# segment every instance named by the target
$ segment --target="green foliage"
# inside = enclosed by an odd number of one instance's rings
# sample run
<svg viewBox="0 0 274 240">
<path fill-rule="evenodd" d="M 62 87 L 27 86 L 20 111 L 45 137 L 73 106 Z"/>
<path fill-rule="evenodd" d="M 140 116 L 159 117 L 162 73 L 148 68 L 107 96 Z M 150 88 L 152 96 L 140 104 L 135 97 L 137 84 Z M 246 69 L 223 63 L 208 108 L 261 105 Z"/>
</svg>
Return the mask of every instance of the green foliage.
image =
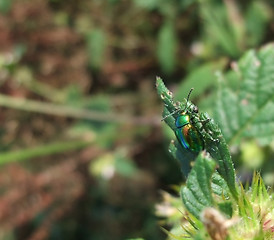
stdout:
<svg viewBox="0 0 274 240">
<path fill-rule="evenodd" d="M 95 69 L 100 69 L 102 65 L 104 60 L 104 56 L 106 45 L 106 37 L 107 37 L 103 29 L 97 28 L 98 29 L 93 29 L 88 33 L 86 38 L 87 48 L 89 59 L 90 66 Z"/>
<path fill-rule="evenodd" d="M 145 240 L 142 238 L 132 238 L 130 239 L 126 239 L 129 240 Z"/>
<path fill-rule="evenodd" d="M 214 87 L 215 84 L 216 86 L 216 81 L 215 72 L 218 70 L 223 69 L 227 61 L 223 60 L 219 60 L 221 61 L 206 63 L 195 68 L 191 70 L 190 74 L 187 75 L 184 79 L 179 85 L 176 91 L 175 98 L 175 99 L 180 101 L 181 99 L 185 98 L 185 90 L 187 89 L 191 89 L 192 87 L 196 90 L 192 93 L 191 97 L 194 98 L 200 95 L 210 88 Z"/>
<path fill-rule="evenodd" d="M 267 27 L 268 22 L 271 17 L 271 12 L 269 6 L 268 6 L 262 1 L 252 1 L 249 5 L 249 6 L 246 12 L 246 18 L 245 16 L 246 22 L 246 31 L 248 36 L 247 40 L 249 46 L 255 46 L 262 41 L 266 33 Z"/>
<path fill-rule="evenodd" d="M 219 47 L 227 54 L 232 57 L 236 57 L 240 51 L 238 44 L 237 46 L 237 41 L 234 34 L 231 22 L 228 21 L 228 19 L 225 6 L 222 4 L 216 4 L 211 1 L 205 1 L 205 3 L 200 6 L 201 13 L 204 23 L 205 39 L 205 43 L 212 44 Z M 206 36 L 210 36 L 210 40 L 208 37 Z M 213 48 L 215 46 L 210 46 Z M 217 50 L 212 50 L 215 51 Z"/>
<path fill-rule="evenodd" d="M 12 5 L 12 0 L 0 0 L 0 12 L 3 13 L 7 13 L 10 9 Z"/>
<path fill-rule="evenodd" d="M 174 142 L 173 140 L 170 144 L 169 149 L 169 151 L 175 159 L 176 159 L 180 162 L 181 170 L 184 176 L 187 176 L 189 173 L 191 169 L 191 162 L 197 157 L 197 153 L 191 152 L 192 151 L 188 151 L 179 144 L 178 141 Z"/>
<path fill-rule="evenodd" d="M 169 74 L 173 73 L 176 68 L 178 58 L 177 57 L 177 52 L 179 48 L 178 42 L 179 42 L 178 34 L 178 30 L 176 26 L 176 21 L 180 13 L 187 9 L 195 0 L 180 1 L 170 0 L 172 1 L 158 0 L 135 0 L 136 7 L 137 6 L 150 11 L 156 11 L 160 13 L 163 18 L 163 23 L 159 29 L 157 43 L 156 53 L 159 64 L 164 73 Z"/>
<path fill-rule="evenodd" d="M 118 126 L 116 122 L 104 122 L 95 120 L 93 121 L 88 119 L 84 119 L 77 122 L 71 127 L 69 131 L 70 135 L 79 137 L 84 136 L 90 139 L 96 139 L 96 144 L 103 148 L 108 148 L 113 145 L 114 139 L 117 139 L 117 134 Z M 76 107 L 80 109 L 84 109 L 88 111 L 94 111 L 98 113 L 103 113 L 108 114 L 111 110 L 111 105 L 110 98 L 104 95 L 98 95 L 84 100 L 80 98 L 76 98 L 73 104 Z M 70 99 L 70 103 L 71 101 L 74 99 Z"/>
<path fill-rule="evenodd" d="M 137 6 L 143 8 L 147 10 L 156 10 L 160 12 L 165 18 L 174 18 L 176 14 L 177 13 L 181 10 L 183 10 L 187 7 L 192 3 L 196 1 L 197 0 L 180 0 L 182 1 L 172 0 L 168 1 L 162 0 L 135 0 L 136 7 Z"/>
<path fill-rule="evenodd" d="M 243 3 L 235 1 L 216 1 L 212 0 L 198 1 L 194 0 L 172 1 L 159 0 L 161 1 L 150 0 L 146 1 L 140 0 L 135 1 L 136 6 L 145 10 L 158 12 L 163 18 L 163 23 L 159 30 L 158 36 L 157 57 L 161 67 L 165 73 L 172 73 L 175 69 L 176 65 L 175 56 L 176 51 L 179 47 L 178 42 L 180 41 L 179 37 L 181 33 L 177 23 L 186 21 L 180 17 L 187 9 L 192 14 L 186 16 L 190 17 L 195 16 L 195 19 L 200 19 L 199 38 L 194 40 L 202 47 L 196 54 L 205 59 L 211 60 L 213 56 L 228 56 L 232 58 L 237 58 L 247 49 L 255 46 L 262 42 L 266 35 L 267 27 L 271 18 L 271 9 L 268 5 L 267 1 L 250 1 L 245 6 Z M 199 59 L 192 59 L 193 62 Z M 195 45 L 193 40 L 192 44 Z"/>
<path fill-rule="evenodd" d="M 206 147 L 205 148 L 210 154 L 213 159 L 217 162 L 219 166 L 218 170 L 220 174 L 225 180 L 231 192 L 235 199 L 237 199 L 237 187 L 235 181 L 235 172 L 233 164 L 229 150 L 226 142 L 219 127 L 218 126 L 214 121 L 210 121 L 206 124 L 206 128 L 207 134 L 204 134 Z M 205 113 L 201 113 L 200 118 L 201 121 L 206 121 L 211 118 L 209 118 L 208 114 Z M 212 141 L 212 137 L 213 137 L 214 141 Z"/>
<path fill-rule="evenodd" d="M 89 141 L 81 141 L 79 140 L 77 141 L 58 142 L 47 144 L 46 144 L 28 149 L 25 149 L 17 151 L 9 151 L 1 153 L 0 164 L 1 165 L 3 165 L 12 162 L 16 162 L 28 160 L 33 159 L 31 158 L 53 155 L 53 154 L 62 153 L 71 150 L 81 149 L 86 147 L 92 143 Z"/>
<path fill-rule="evenodd" d="M 115 167 L 117 171 L 120 175 L 129 177 L 134 175 L 136 173 L 137 169 L 137 167 L 132 160 L 127 158 L 124 154 L 118 153 L 115 156 Z"/>
<path fill-rule="evenodd" d="M 160 1 L 157 0 L 136 0 L 135 3 L 137 6 L 145 8 L 149 10 L 153 10 L 154 9 L 158 6 L 158 2 Z"/>
<path fill-rule="evenodd" d="M 174 101 L 173 100 L 173 96 L 171 92 L 166 88 L 161 78 L 157 78 L 156 81 L 156 85 L 158 93 L 165 105 L 163 112 L 163 116 L 165 119 L 165 121 L 170 128 L 174 131 L 176 130 L 175 122 L 176 120 L 175 119 L 176 115 L 170 114 L 177 110 L 176 109 L 176 105 Z M 190 167 L 190 163 L 196 159 L 197 155 L 197 153 L 191 152 L 184 148 L 179 144 L 177 140 L 176 141 L 171 143 L 170 147 L 170 151 L 172 154 L 174 156 L 181 162 L 182 168 L 185 175 L 186 176 L 188 175 Z"/>
<path fill-rule="evenodd" d="M 120 176 L 127 177 L 131 177 L 138 172 L 137 168 L 132 160 L 126 157 L 124 152 L 120 151 L 117 151 L 113 153 L 107 153 L 103 155 L 100 156 L 96 159 L 90 164 L 89 169 L 92 175 L 100 179 L 107 180 L 111 179 L 114 175 L 115 174 L 119 174 Z"/>
<path fill-rule="evenodd" d="M 200 114 L 193 114 L 193 125 L 201 132 L 207 154 L 194 153 L 186 149 L 176 140 L 171 142 L 169 149 L 172 155 L 180 161 L 181 170 L 187 179 L 185 187 L 181 189 L 188 208 L 183 207 L 182 200 L 169 197 L 163 210 L 172 215 L 167 222 L 174 225 L 170 235 L 176 239 L 209 239 L 203 217 L 205 208 L 212 207 L 224 215 L 223 223 L 236 217 L 244 219 L 231 228 L 231 240 L 237 234 L 243 236 L 241 226 L 248 234 L 248 227 L 263 232 L 256 235 L 256 239 L 272 238 L 266 235 L 266 229 L 272 229 L 273 223 L 268 222 L 273 204 L 268 192 L 255 184 L 243 190 L 235 182 L 234 168 L 224 138 L 234 144 L 232 153 L 237 167 L 240 159 L 250 167 L 259 167 L 263 161 L 262 177 L 268 172 L 268 183 L 273 184 L 273 163 L 264 161 L 273 156 L 273 150 L 268 145 L 273 135 L 273 104 L 271 99 L 265 107 L 258 106 L 250 111 L 254 118 L 239 118 L 240 109 L 231 107 L 254 93 L 240 83 L 257 74 L 245 74 L 246 60 L 220 77 L 219 94 L 215 94 L 217 79 L 214 75 L 214 71 L 228 69 L 228 63 L 237 58 L 249 47 L 257 48 L 263 42 L 271 41 L 273 35 L 272 20 L 273 3 L 269 0 L 224 1 L 214 0 L 135 0 L 131 1 L 113 0 L 70 1 L 60 0 L 41 1 L 37 0 L 0 0 L 1 23 L 0 84 L 0 139 L 0 164 L 2 169 L 0 202 L 6 203 L 1 220 L 0 238 L 9 239 L 34 238 L 42 233 L 51 239 L 70 239 L 72 235 L 87 239 L 126 239 L 138 236 L 148 239 L 163 239 L 151 208 L 158 186 L 177 183 L 180 179 L 178 167 L 165 156 L 166 152 L 160 143 L 159 120 L 156 112 L 158 104 L 152 91 L 151 80 L 155 70 L 167 75 L 165 80 L 170 87 L 182 79 L 175 96 L 181 103 L 174 102 L 169 91 L 162 88 L 160 95 L 164 97 L 165 106 L 163 116 L 170 115 L 176 108 L 195 107 L 184 100 L 190 88 L 196 88 L 190 98 L 199 106 Z M 273 67 L 271 58 L 258 69 L 258 75 Z M 218 101 L 227 104 L 220 105 L 223 114 L 235 114 L 235 119 L 217 115 Z M 174 131 L 174 123 L 179 112 L 164 119 Z M 239 168 L 240 180 L 246 176 L 246 169 Z M 191 209 L 191 202 L 199 204 L 200 208 Z M 169 131 L 169 137 L 174 138 L 172 130 L 165 126 Z M 242 88 L 246 88 L 246 97 L 241 94 Z M 273 80 L 265 84 L 267 91 Z M 237 149 L 237 144 L 243 139 L 244 143 Z M 225 134 L 222 124 L 229 129 Z M 265 76 L 274 74 L 271 69 Z M 260 80 L 252 83 L 260 86 Z M 209 119 L 205 125 L 200 122 Z M 18 188 L 18 181 L 24 188 Z M 57 170 L 52 175 L 52 167 Z M 199 186 L 203 192 L 196 191 Z M 264 215 L 259 212 L 266 209 Z M 40 185 L 45 180 L 47 185 Z M 207 111 L 211 117 L 202 112 Z M 251 220 L 245 215 L 250 214 Z"/>
<path fill-rule="evenodd" d="M 235 66 L 235 76 L 238 81 L 238 89 L 236 92 L 227 87 L 224 80 L 226 76 L 220 78 L 220 86 L 216 103 L 215 112 L 215 118 L 223 132 L 225 139 L 231 144 L 240 137 L 256 138 L 263 144 L 267 144 L 274 140 L 274 108 L 273 103 L 274 81 L 274 45 L 267 45 L 267 46 L 258 51 L 252 50 L 248 52 L 239 60 L 238 65 Z"/>
<path fill-rule="evenodd" d="M 221 131 L 217 125 L 206 113 L 196 114 L 191 112 L 192 123 L 197 130 L 203 128 L 202 134 L 205 145 L 205 149 L 209 152 L 211 156 L 219 165 L 218 171 L 227 183 L 230 190 L 235 198 L 237 198 L 237 188 L 235 182 L 235 173 L 233 165 L 229 151 L 226 143 Z M 181 103 L 175 103 L 173 100 L 172 94 L 165 86 L 161 79 L 157 77 L 156 84 L 157 90 L 159 95 L 163 101 L 165 105 L 164 109 L 163 114 L 165 121 L 174 132 L 176 129 L 175 123 L 176 119 L 180 113 L 180 109 L 184 109 L 187 103 L 188 109 L 192 109 L 196 106 L 189 102 Z M 187 176 L 188 172 L 187 171 L 190 167 L 190 163 L 196 159 L 197 153 L 188 150 L 183 147 L 176 141 L 175 146 L 172 142 L 170 150 L 173 156 L 175 156 L 182 164 L 183 173 Z M 202 126 L 201 122 L 203 121 L 208 122 Z"/>
<path fill-rule="evenodd" d="M 185 240 L 190 239 L 197 239 L 210 240 L 215 239 L 214 237 L 210 238 L 209 235 L 213 236 L 219 235 L 224 237 L 216 239 L 254 240 L 259 239 L 269 240 L 273 239 L 274 207 L 274 203 L 269 192 L 267 190 L 262 179 L 259 174 L 254 174 L 253 181 L 250 187 L 248 185 L 245 190 L 242 186 L 239 197 L 237 202 L 228 200 L 223 197 L 216 207 L 216 201 L 220 201 L 220 199 L 216 199 L 216 195 L 213 195 L 213 202 L 215 202 L 212 207 L 208 207 L 201 211 L 197 218 L 186 212 L 186 208 L 180 209 L 181 215 L 175 213 L 181 199 L 173 197 L 172 199 L 165 198 L 163 203 L 165 206 L 169 203 L 169 209 L 173 209 L 174 213 L 171 214 L 172 210 L 165 213 L 162 211 L 161 216 L 168 216 L 168 219 L 173 219 L 174 226 L 171 230 L 171 233 L 167 232 L 169 239 Z M 197 197 L 193 198 L 192 203 L 197 203 Z M 205 166 L 206 162 L 201 161 L 198 157 L 199 161 Z M 161 204 L 159 204 L 157 208 L 161 209 Z M 206 174 L 201 173 L 204 178 Z M 180 225 L 177 223 L 179 222 L 183 223 Z M 197 189 L 197 185 L 193 187 Z M 180 221 L 181 217 L 184 221 Z M 207 184 L 207 189 L 210 187 Z M 198 194 L 201 194 L 201 189 Z"/>
<path fill-rule="evenodd" d="M 181 194 L 184 205 L 188 211 L 194 215 L 195 217 L 199 219 L 201 212 L 204 208 L 213 206 L 213 199 L 211 193 L 211 177 L 214 171 L 216 164 L 212 159 L 207 157 L 200 154 L 197 158 L 194 166 L 189 175 L 187 179 L 186 186 L 181 188 Z"/>
<path fill-rule="evenodd" d="M 175 120 L 186 105 L 191 119 L 191 124 L 200 131 L 205 143 L 205 151 L 210 153 L 211 159 L 204 151 L 198 156 L 186 149 L 176 142 L 171 142 L 170 153 L 182 163 L 183 174 L 190 172 L 187 176 L 186 185 L 181 188 L 181 195 L 185 210 L 195 216 L 192 220 L 185 218 L 188 222 L 182 227 L 180 236 L 187 237 L 179 237 L 169 234 L 171 238 L 183 240 L 188 237 L 192 239 L 205 239 L 205 231 L 211 236 L 221 235 L 221 239 L 248 239 L 252 240 L 259 239 L 273 239 L 274 207 L 273 199 L 258 173 L 254 175 L 252 185 L 244 189 L 241 185 L 239 189 L 235 181 L 235 171 L 226 141 L 231 143 L 244 137 L 256 139 L 265 144 L 272 143 L 274 134 L 273 129 L 274 116 L 273 112 L 274 72 L 274 45 L 268 45 L 257 51 L 251 50 L 244 55 L 234 67 L 235 74 L 228 73 L 229 78 L 239 82 L 238 87 L 234 84 L 229 87 L 225 83 L 226 75 L 219 75 L 220 85 L 215 107 L 215 115 L 219 126 L 205 113 L 193 113 L 194 105 L 188 101 L 174 103 L 171 92 L 164 85 L 161 79 L 157 78 L 156 84 L 159 95 L 165 104 L 163 114 L 164 119 L 173 132 L 176 128 Z M 217 171 L 214 170 L 217 162 Z M 224 137 L 220 129 L 223 129 Z M 195 160 L 194 164 L 190 163 Z M 220 226 L 228 226 L 223 228 Z"/>
<path fill-rule="evenodd" d="M 204 42 L 206 47 L 205 54 L 219 54 L 222 52 L 229 56 L 234 58 L 240 56 L 244 50 L 257 44 L 263 39 L 268 22 L 271 16 L 270 11 L 268 11 L 269 6 L 263 1 L 253 1 L 244 8 L 236 1 L 226 1 L 224 2 L 208 0 L 200 2 L 200 14 L 203 21 L 203 30 L 202 28 Z"/>
<path fill-rule="evenodd" d="M 161 66 L 164 72 L 169 73 L 170 73 L 174 70 L 176 62 L 176 58 L 177 40 L 173 22 L 169 20 L 167 20 L 162 26 L 158 36 L 157 55 Z"/>
</svg>

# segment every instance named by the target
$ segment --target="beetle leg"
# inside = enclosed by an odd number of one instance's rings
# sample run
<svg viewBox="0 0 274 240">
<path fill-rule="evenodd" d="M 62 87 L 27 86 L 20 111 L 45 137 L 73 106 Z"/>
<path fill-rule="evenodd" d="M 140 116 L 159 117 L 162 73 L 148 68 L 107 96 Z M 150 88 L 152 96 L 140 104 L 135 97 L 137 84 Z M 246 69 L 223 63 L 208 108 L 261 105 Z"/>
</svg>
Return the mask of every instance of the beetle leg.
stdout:
<svg viewBox="0 0 274 240">
<path fill-rule="evenodd" d="M 171 116 L 180 111 L 182 110 L 180 109 L 176 109 L 176 110 L 170 113 L 162 118 L 161 121 L 163 121 L 170 116 Z"/>
<path fill-rule="evenodd" d="M 210 120 L 209 118 L 204 120 L 199 120 L 199 121 L 203 126 L 209 122 L 210 122 L 211 118 Z"/>
</svg>

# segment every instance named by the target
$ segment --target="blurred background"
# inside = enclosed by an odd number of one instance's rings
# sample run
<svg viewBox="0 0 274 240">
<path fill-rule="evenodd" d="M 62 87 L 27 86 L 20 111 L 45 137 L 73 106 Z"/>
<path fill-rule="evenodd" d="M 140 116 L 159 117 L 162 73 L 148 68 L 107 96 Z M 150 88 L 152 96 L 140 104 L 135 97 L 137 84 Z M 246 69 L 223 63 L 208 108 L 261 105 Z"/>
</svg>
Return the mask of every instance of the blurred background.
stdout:
<svg viewBox="0 0 274 240">
<path fill-rule="evenodd" d="M 175 97 L 181 100 L 186 97 L 191 87 L 196 88 L 191 97 L 201 110 L 210 112 L 217 89 L 216 70 L 224 71 L 248 49 L 257 48 L 273 40 L 274 32 L 274 2 L 270 0 L 202 0 L 88 0 L 84 1 L 62 0 L 0 0 L 0 215 L 0 239 L 9 240 L 77 239 L 112 240 L 143 238 L 149 240 L 159 240 L 167 238 L 159 226 L 159 220 L 155 214 L 155 204 L 160 201 L 160 190 L 167 190 L 172 193 L 173 186 L 180 184 L 183 180 L 178 163 L 168 154 L 168 144 L 174 136 L 161 121 L 162 104 L 155 93 L 155 76 L 161 76 L 168 87 L 175 91 Z M 245 142 L 236 148 L 231 148 L 239 176 L 244 179 L 256 169 L 260 169 L 267 184 L 273 186 L 273 146 L 263 146 L 251 140 Z"/>
</svg>

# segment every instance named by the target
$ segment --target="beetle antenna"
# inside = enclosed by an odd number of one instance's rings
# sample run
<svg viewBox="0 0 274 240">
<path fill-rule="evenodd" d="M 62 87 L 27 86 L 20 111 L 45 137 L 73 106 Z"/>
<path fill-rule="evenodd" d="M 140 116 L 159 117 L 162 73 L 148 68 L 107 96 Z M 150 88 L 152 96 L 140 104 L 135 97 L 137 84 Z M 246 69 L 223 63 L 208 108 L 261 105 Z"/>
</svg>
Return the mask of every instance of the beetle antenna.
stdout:
<svg viewBox="0 0 274 240">
<path fill-rule="evenodd" d="M 191 88 L 188 94 L 187 99 L 187 103 L 189 101 L 190 95 L 194 89 L 195 88 Z"/>
<path fill-rule="evenodd" d="M 187 104 L 189 100 L 190 96 L 190 95 L 194 89 L 195 88 L 191 88 L 189 92 L 187 97 L 185 109 L 184 107 L 183 112 L 187 109 Z"/>
</svg>

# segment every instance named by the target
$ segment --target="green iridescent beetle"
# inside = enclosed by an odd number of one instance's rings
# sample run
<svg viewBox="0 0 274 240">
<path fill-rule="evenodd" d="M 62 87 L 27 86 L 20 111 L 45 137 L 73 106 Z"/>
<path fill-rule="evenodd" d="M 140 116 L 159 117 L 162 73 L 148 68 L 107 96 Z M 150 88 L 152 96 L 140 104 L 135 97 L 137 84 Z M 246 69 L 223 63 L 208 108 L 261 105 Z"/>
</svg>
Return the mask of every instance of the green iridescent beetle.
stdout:
<svg viewBox="0 0 274 240">
<path fill-rule="evenodd" d="M 177 117 L 176 122 L 176 126 L 177 128 L 175 132 L 178 140 L 183 147 L 190 150 L 195 152 L 199 152 L 203 150 L 204 148 L 204 143 L 201 135 L 199 131 L 192 125 L 190 115 L 186 112 L 184 111 Z"/>
<path fill-rule="evenodd" d="M 203 150 L 204 148 L 204 143 L 203 138 L 198 130 L 194 127 L 192 122 L 193 116 L 194 114 L 198 114 L 198 109 L 195 105 L 191 110 L 191 112 L 188 108 L 188 101 L 193 88 L 192 88 L 189 93 L 187 98 L 186 105 L 185 109 L 183 110 L 179 109 L 165 117 L 165 118 L 178 112 L 181 111 L 180 115 L 176 118 L 176 122 L 175 123 L 176 127 L 175 132 L 177 138 L 179 142 L 184 148 L 194 152 L 199 152 Z"/>
</svg>

